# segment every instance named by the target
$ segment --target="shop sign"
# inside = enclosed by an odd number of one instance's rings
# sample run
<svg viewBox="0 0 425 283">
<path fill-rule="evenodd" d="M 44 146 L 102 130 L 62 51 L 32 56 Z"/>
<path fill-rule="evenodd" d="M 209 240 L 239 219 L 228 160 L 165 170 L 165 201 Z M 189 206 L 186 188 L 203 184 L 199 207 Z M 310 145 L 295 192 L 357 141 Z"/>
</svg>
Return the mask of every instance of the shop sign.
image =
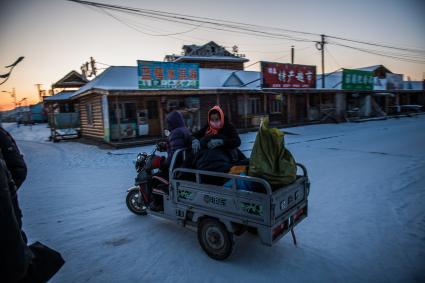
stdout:
<svg viewBox="0 0 425 283">
<path fill-rule="evenodd" d="M 138 78 L 138 83 L 139 89 L 193 89 L 199 88 L 199 65 L 192 63 L 159 62 L 153 61 L 145 61 L 137 60 Z"/>
<path fill-rule="evenodd" d="M 342 85 L 342 89 L 347 90 L 373 90 L 374 81 L 373 72 L 367 71 L 356 70 L 348 69 L 343 69 Z"/>
<path fill-rule="evenodd" d="M 305 65 L 291 64 L 278 63 L 270 62 L 261 62 L 262 88 L 316 88 L 316 66 Z"/>
</svg>

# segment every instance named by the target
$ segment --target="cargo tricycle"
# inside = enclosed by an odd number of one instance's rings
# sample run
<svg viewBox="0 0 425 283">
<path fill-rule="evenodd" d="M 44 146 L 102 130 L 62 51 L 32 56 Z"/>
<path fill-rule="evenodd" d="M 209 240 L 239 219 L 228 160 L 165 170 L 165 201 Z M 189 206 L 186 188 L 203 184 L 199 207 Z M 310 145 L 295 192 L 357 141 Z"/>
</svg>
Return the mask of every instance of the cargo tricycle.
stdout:
<svg viewBox="0 0 425 283">
<path fill-rule="evenodd" d="M 226 259 L 233 251 L 236 236 L 240 235 L 247 231 L 258 236 L 262 244 L 271 246 L 291 230 L 295 246 L 297 244 L 293 228 L 308 216 L 308 199 L 310 184 L 306 168 L 301 164 L 296 164 L 301 173 L 292 184 L 278 188 L 273 188 L 265 179 L 254 177 L 198 170 L 181 166 L 189 155 L 187 150 L 181 149 L 176 151 L 170 164 L 168 180 L 155 174 L 155 169 L 152 168 L 152 161 L 158 148 L 155 148 L 151 154 L 142 153 L 137 156 L 136 167 L 138 174 L 134 187 L 128 188 L 126 202 L 129 210 L 138 215 L 144 215 L 148 214 L 174 221 L 183 226 L 191 226 L 197 228 L 197 233 L 199 244 L 209 257 L 218 260 Z M 159 211 L 154 211 L 149 208 L 150 195 L 161 199 L 163 209 Z M 248 182 L 255 185 L 256 191 L 249 191 L 238 188 L 241 182 Z M 218 185 L 216 180 L 220 180 L 228 186 Z"/>
</svg>

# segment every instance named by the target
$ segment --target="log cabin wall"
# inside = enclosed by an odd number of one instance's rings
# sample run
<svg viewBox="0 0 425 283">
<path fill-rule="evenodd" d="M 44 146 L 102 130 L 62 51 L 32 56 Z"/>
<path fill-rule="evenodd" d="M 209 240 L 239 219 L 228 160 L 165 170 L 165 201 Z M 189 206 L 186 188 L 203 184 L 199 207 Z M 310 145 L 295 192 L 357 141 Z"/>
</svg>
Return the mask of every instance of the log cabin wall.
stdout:
<svg viewBox="0 0 425 283">
<path fill-rule="evenodd" d="M 79 102 L 79 106 L 81 125 L 81 133 L 82 137 L 86 137 L 103 140 L 104 136 L 103 116 L 102 107 L 102 95 L 90 95 L 82 98 Z"/>
</svg>

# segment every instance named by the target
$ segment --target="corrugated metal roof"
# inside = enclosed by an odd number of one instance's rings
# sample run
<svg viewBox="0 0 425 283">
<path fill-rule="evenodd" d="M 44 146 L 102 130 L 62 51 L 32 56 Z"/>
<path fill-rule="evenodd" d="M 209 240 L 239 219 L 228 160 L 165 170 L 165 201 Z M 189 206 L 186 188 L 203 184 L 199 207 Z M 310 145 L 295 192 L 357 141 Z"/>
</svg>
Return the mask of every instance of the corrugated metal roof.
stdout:
<svg viewBox="0 0 425 283">
<path fill-rule="evenodd" d="M 53 96 L 44 97 L 44 101 L 60 101 L 70 99 L 75 92 L 76 91 L 62 91 Z"/>
<path fill-rule="evenodd" d="M 374 65 L 372 66 L 364 67 L 360 68 L 356 68 L 356 70 L 369 71 L 371 71 L 372 72 L 381 67 L 383 67 L 383 65 Z"/>
</svg>

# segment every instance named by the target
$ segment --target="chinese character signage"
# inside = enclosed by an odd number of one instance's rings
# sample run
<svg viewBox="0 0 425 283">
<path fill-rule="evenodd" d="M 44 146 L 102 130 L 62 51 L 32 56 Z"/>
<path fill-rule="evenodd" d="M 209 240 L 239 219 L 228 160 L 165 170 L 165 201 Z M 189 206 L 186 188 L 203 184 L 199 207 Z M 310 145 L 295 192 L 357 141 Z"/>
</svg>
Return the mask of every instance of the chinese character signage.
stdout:
<svg viewBox="0 0 425 283">
<path fill-rule="evenodd" d="M 142 61 L 138 60 L 138 81 L 139 89 L 176 89 L 199 88 L 199 65 L 191 63 L 158 62 L 150 61 Z"/>
<path fill-rule="evenodd" d="M 301 65 L 293 64 L 288 64 L 268 62 L 261 62 L 262 87 L 265 88 L 316 88 L 316 66 Z"/>
<path fill-rule="evenodd" d="M 373 90 L 374 79 L 373 76 L 373 72 L 348 69 L 343 69 L 342 84 L 342 89 L 349 90 Z"/>
</svg>

